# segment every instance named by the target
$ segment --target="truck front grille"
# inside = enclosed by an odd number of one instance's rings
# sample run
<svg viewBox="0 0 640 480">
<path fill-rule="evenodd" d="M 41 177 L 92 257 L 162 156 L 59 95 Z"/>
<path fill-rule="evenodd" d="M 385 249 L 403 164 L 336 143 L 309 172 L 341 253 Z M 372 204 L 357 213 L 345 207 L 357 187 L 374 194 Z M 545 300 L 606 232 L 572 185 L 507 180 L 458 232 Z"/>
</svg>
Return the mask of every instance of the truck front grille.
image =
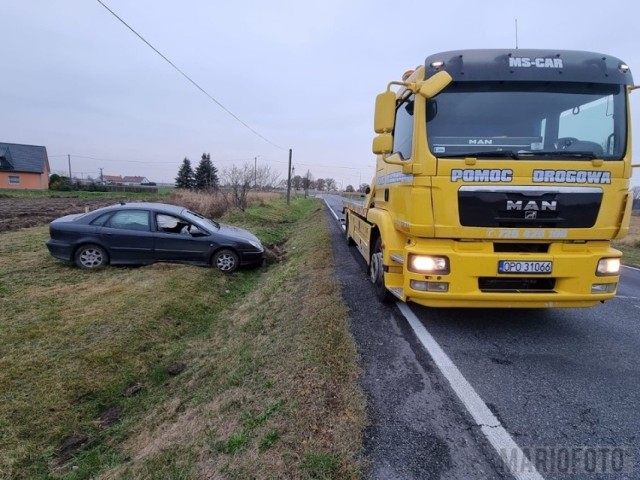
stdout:
<svg viewBox="0 0 640 480">
<path fill-rule="evenodd" d="M 537 293 L 535 292 L 546 293 L 553 292 L 555 287 L 555 278 L 512 278 L 480 277 L 478 281 L 480 291 L 486 292 L 521 293 L 519 292 Z"/>
</svg>

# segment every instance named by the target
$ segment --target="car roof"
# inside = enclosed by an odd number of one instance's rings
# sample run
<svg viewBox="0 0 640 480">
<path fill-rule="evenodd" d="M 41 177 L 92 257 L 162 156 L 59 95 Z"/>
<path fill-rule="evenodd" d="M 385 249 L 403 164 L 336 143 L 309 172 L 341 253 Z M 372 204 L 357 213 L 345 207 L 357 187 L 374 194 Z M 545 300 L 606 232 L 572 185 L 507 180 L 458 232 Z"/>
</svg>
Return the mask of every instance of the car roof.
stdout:
<svg viewBox="0 0 640 480">
<path fill-rule="evenodd" d="M 170 204 L 151 202 L 122 202 L 120 203 L 105 207 L 98 210 L 105 211 L 116 209 L 123 210 L 136 209 L 140 209 L 161 210 L 168 213 L 181 214 L 187 209 L 184 207 Z"/>
</svg>

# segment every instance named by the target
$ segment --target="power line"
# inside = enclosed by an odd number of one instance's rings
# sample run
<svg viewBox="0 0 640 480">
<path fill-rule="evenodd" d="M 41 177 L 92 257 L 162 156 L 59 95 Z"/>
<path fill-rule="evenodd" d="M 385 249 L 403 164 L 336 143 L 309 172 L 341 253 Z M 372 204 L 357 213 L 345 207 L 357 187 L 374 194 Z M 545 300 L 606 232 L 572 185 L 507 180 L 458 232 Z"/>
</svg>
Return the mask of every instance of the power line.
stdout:
<svg viewBox="0 0 640 480">
<path fill-rule="evenodd" d="M 284 148 L 274 143 L 262 135 L 242 120 L 218 101 L 185 73 L 163 54 L 151 44 L 112 10 L 101 0 L 97 0 L 100 4 L 131 31 L 141 40 L 161 57 L 193 85 L 214 102 L 222 109 L 249 130 L 257 136 L 268 143 L 282 150 L 286 150 Z"/>
</svg>

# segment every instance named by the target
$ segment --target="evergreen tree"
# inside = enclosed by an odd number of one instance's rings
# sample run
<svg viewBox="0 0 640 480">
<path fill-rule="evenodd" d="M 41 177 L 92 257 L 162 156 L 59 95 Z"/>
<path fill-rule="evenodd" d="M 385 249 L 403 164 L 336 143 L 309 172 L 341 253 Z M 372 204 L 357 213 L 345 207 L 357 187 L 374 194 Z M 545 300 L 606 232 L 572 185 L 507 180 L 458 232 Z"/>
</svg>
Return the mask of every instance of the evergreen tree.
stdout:
<svg viewBox="0 0 640 480">
<path fill-rule="evenodd" d="M 216 167 L 211 163 L 210 154 L 203 153 L 199 164 L 195 172 L 195 188 L 199 190 L 217 190 L 219 186 L 218 172 Z"/>
<path fill-rule="evenodd" d="M 185 157 L 176 177 L 175 182 L 176 188 L 183 189 L 192 189 L 195 187 L 195 183 L 194 172 L 192 168 L 190 160 L 186 157 Z"/>
</svg>

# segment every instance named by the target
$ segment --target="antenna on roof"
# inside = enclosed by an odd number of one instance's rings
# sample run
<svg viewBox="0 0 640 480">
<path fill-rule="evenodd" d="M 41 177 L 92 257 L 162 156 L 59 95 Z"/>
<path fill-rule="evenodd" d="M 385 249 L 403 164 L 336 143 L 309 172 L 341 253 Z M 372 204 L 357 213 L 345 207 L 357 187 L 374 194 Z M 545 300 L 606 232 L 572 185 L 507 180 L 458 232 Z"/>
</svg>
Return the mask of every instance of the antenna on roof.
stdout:
<svg viewBox="0 0 640 480">
<path fill-rule="evenodd" d="M 518 49 L 518 21 L 516 17 L 515 22 L 515 39 L 516 43 L 515 48 Z"/>
</svg>

